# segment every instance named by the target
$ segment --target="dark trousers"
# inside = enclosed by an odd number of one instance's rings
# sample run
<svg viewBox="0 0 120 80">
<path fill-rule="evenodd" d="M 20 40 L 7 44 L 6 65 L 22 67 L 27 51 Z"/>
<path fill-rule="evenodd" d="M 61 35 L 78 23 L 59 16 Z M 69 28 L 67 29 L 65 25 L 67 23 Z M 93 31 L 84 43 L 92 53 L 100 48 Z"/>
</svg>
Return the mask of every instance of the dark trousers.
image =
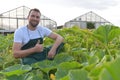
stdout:
<svg viewBox="0 0 120 80">
<path fill-rule="evenodd" d="M 45 59 L 52 60 L 54 59 L 52 58 L 47 58 L 48 53 L 50 50 L 52 46 L 48 46 L 50 47 L 45 47 L 43 51 L 39 53 L 34 53 L 26 57 L 21 59 L 22 60 L 22 64 L 30 64 L 34 63 L 45 60 Z M 61 43 L 58 47 L 56 51 L 56 54 L 60 53 L 60 50 L 63 48 L 64 44 L 65 43 Z"/>
</svg>

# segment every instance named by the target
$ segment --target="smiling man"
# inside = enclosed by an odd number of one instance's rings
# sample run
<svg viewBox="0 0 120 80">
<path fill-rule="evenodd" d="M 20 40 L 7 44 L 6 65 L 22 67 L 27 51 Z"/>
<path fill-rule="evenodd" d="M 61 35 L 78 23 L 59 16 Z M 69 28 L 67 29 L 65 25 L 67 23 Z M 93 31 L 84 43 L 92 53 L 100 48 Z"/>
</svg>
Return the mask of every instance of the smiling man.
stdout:
<svg viewBox="0 0 120 80">
<path fill-rule="evenodd" d="M 40 18 L 41 14 L 39 10 L 40 9 L 33 8 L 35 9 L 31 9 L 29 13 L 27 18 L 28 20 L 28 24 L 25 26 L 19 28 L 15 31 L 14 36 L 13 50 L 13 54 L 15 58 L 20 58 L 22 59 L 22 63 L 25 64 L 30 64 L 40 61 L 47 59 L 53 59 L 60 49 L 64 44 L 63 43 L 63 39 L 64 41 L 63 37 L 56 33 L 52 32 L 53 31 L 45 27 L 38 25 L 40 21 Z M 42 46 L 43 40 L 44 37 L 48 37 L 54 40 L 54 42 L 52 46 L 48 48 L 44 48 L 43 44 Z"/>
</svg>

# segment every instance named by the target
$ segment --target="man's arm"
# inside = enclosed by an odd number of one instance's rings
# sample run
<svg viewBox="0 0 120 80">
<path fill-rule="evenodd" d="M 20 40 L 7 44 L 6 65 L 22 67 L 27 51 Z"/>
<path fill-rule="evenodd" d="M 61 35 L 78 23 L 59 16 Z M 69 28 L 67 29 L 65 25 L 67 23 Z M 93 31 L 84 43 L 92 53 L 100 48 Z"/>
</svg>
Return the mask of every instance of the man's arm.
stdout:
<svg viewBox="0 0 120 80">
<path fill-rule="evenodd" d="M 53 58 L 55 55 L 57 47 L 62 43 L 64 39 L 63 38 L 63 37 L 58 34 L 52 32 L 48 37 L 55 40 L 55 41 L 51 49 L 48 54 L 48 58 Z"/>
<path fill-rule="evenodd" d="M 41 44 L 37 43 L 35 46 L 35 47 L 29 49 L 23 50 L 21 50 L 22 44 L 20 43 L 14 42 L 13 45 L 13 56 L 16 58 L 22 58 L 27 56 L 35 52 L 41 52 L 43 50 L 43 46 Z"/>
</svg>

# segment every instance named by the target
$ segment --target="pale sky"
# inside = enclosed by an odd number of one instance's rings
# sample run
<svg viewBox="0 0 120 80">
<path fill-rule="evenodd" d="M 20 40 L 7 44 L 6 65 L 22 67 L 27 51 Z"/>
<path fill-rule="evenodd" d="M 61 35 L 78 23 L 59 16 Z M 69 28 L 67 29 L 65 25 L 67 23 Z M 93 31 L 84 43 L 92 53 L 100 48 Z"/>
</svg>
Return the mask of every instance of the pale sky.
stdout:
<svg viewBox="0 0 120 80">
<path fill-rule="evenodd" d="M 57 22 L 58 25 L 62 25 L 66 22 L 77 17 L 82 15 L 90 11 L 92 11 L 100 16 L 114 24 L 114 25 L 119 26 L 120 26 L 120 10 L 119 12 L 120 6 L 120 0 L 2 0 L 0 3 L 0 13 L 2 13 L 10 10 L 21 6 L 25 6 L 31 8 L 36 8 L 40 9 L 41 13 L 51 19 Z"/>
</svg>

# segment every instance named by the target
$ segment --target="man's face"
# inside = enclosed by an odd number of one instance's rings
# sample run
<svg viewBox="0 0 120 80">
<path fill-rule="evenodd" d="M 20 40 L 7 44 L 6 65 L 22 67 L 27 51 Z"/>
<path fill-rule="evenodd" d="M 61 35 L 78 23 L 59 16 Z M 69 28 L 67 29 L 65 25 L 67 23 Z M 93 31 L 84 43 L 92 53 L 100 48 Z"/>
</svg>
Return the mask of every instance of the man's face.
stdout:
<svg viewBox="0 0 120 80">
<path fill-rule="evenodd" d="M 33 26 L 31 27 L 35 27 L 39 24 L 40 18 L 40 13 L 35 11 L 31 11 L 31 12 L 28 17 L 29 25 Z"/>
</svg>

